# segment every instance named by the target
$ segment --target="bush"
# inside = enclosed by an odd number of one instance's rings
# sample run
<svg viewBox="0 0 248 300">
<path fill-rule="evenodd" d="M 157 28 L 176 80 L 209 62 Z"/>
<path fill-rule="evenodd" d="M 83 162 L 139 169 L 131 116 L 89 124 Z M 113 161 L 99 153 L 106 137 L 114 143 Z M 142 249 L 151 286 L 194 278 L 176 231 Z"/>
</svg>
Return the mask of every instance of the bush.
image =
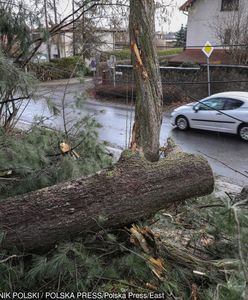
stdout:
<svg viewBox="0 0 248 300">
<path fill-rule="evenodd" d="M 129 59 L 130 61 L 131 57 L 131 52 L 129 48 L 125 48 L 127 49 L 116 50 L 108 52 L 105 53 L 101 55 L 101 61 L 107 61 L 111 55 L 112 55 L 116 56 L 117 61 L 119 61 Z"/>
<path fill-rule="evenodd" d="M 185 61 L 187 62 L 183 62 L 181 65 L 181 67 L 190 67 L 188 68 L 193 67 L 199 67 L 199 65 L 190 61 Z"/>
<path fill-rule="evenodd" d="M 90 73 L 88 68 L 85 65 L 85 64 L 80 57 L 75 56 L 73 57 L 69 57 L 57 59 L 54 59 L 49 62 L 37 63 L 29 63 L 28 67 L 29 71 L 33 72 L 38 79 L 42 81 L 54 80 L 59 79 L 64 79 L 72 77 L 76 77 L 82 75 L 87 75 Z"/>
<path fill-rule="evenodd" d="M 158 52 L 158 56 L 161 57 L 165 56 L 174 55 L 181 53 L 183 50 L 183 48 L 168 48 L 170 49 L 163 50 L 159 50 Z"/>
<path fill-rule="evenodd" d="M 129 48 L 126 49 L 118 50 L 117 50 L 110 52 L 108 52 L 103 55 L 102 56 L 102 61 L 107 61 L 105 60 L 109 59 L 110 55 L 115 55 L 118 62 L 119 61 L 126 60 L 130 60 L 131 58 L 131 52 Z M 180 53 L 184 50 L 181 48 L 169 48 L 171 49 L 159 50 L 157 52 L 159 58 L 162 57 L 170 55 L 175 55 Z"/>
</svg>

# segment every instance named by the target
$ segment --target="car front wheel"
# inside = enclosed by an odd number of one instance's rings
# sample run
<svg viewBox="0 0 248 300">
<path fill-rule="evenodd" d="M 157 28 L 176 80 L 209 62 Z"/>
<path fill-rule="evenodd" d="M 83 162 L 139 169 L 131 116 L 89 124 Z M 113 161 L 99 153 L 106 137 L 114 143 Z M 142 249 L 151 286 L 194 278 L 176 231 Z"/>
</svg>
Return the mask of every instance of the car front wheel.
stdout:
<svg viewBox="0 0 248 300">
<path fill-rule="evenodd" d="M 244 124 L 240 126 L 239 131 L 239 135 L 242 140 L 248 142 L 248 124 Z"/>
<path fill-rule="evenodd" d="M 183 131 L 187 130 L 189 128 L 189 124 L 187 119 L 185 119 L 187 118 L 183 116 L 179 116 L 176 120 L 176 124 L 177 128 Z"/>
</svg>

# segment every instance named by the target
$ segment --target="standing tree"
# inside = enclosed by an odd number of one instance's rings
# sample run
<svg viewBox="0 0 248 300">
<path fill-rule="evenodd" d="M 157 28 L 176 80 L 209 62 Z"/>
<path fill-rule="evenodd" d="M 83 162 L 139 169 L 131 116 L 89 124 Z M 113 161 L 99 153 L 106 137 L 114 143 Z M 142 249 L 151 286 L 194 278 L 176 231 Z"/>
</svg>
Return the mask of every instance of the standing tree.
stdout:
<svg viewBox="0 0 248 300">
<path fill-rule="evenodd" d="M 130 0 L 130 21 L 129 26 L 131 43 L 132 57 L 137 93 L 136 97 L 135 118 L 135 122 L 133 128 L 131 145 L 132 149 L 138 149 L 144 152 L 146 159 L 150 161 L 156 161 L 159 157 L 159 141 L 162 118 L 162 87 L 158 60 L 156 50 L 154 45 L 155 29 L 155 5 L 154 0 L 146 0 L 142 1 Z"/>
<path fill-rule="evenodd" d="M 184 27 L 182 24 L 181 27 L 179 31 L 175 33 L 176 39 L 176 47 L 185 47 L 186 45 L 186 39 L 187 31 L 187 27 Z"/>
<path fill-rule="evenodd" d="M 30 34 L 30 30 L 27 22 L 30 18 L 30 12 L 26 8 L 22 1 L 14 3 L 11 1 L 6 2 L 0 2 L 0 42 L 1 50 L 6 56 L 10 58 L 14 58 L 18 56 L 21 52 L 25 55 L 27 55 L 31 41 Z"/>
<path fill-rule="evenodd" d="M 0 130 L 11 131 L 15 126 L 17 121 L 16 119 L 18 116 L 18 112 L 24 110 L 27 104 L 23 105 L 23 101 L 30 101 L 29 99 L 31 98 L 34 91 L 34 79 L 31 75 L 27 74 L 17 67 L 12 64 L 0 50 Z"/>
</svg>

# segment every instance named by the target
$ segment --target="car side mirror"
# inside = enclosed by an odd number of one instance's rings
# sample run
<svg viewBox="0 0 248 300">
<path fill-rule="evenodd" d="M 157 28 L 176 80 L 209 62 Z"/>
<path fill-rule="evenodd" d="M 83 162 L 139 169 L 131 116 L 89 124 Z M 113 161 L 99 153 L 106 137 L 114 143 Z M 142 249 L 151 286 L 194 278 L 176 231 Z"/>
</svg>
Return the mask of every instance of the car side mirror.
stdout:
<svg viewBox="0 0 248 300">
<path fill-rule="evenodd" d="M 196 113 L 197 112 L 199 111 L 199 107 L 198 106 L 194 106 L 193 109 Z"/>
</svg>

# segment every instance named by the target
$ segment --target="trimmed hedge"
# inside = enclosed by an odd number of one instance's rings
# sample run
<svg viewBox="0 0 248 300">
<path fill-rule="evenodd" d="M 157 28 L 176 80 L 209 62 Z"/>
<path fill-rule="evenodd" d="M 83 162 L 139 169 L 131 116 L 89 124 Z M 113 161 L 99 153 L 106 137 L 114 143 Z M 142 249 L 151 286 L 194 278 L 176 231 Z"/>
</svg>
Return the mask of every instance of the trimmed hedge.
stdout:
<svg viewBox="0 0 248 300">
<path fill-rule="evenodd" d="M 129 48 L 126 49 L 118 50 L 117 50 L 105 53 L 105 55 L 102 55 L 102 61 L 106 61 L 110 56 L 111 55 L 115 55 L 118 62 L 119 61 L 125 60 L 127 59 L 131 59 L 131 53 Z M 181 53 L 183 50 L 183 48 L 168 48 L 170 49 L 162 50 L 158 50 L 157 52 L 159 57 L 162 57 L 171 55 L 175 55 Z"/>
<path fill-rule="evenodd" d="M 83 75 L 87 75 L 91 72 L 89 70 L 85 65 L 85 64 L 81 59 L 80 57 L 75 56 L 73 57 L 69 57 L 57 59 L 53 59 L 49 62 L 35 63 L 29 63 L 28 67 L 28 71 L 32 72 L 39 80 L 44 81 L 54 80 L 59 79 L 63 79 L 70 78 L 70 77 L 73 72 L 73 77 L 76 77 L 83 74 Z"/>
</svg>

